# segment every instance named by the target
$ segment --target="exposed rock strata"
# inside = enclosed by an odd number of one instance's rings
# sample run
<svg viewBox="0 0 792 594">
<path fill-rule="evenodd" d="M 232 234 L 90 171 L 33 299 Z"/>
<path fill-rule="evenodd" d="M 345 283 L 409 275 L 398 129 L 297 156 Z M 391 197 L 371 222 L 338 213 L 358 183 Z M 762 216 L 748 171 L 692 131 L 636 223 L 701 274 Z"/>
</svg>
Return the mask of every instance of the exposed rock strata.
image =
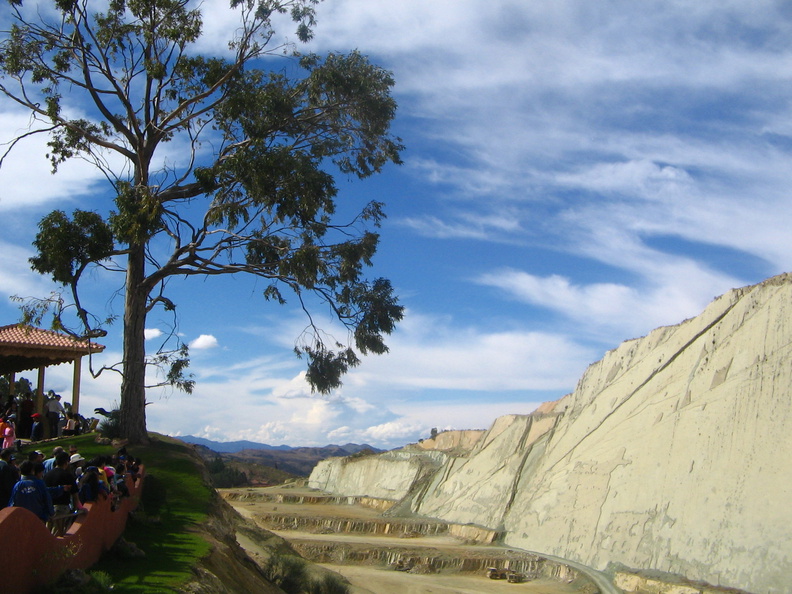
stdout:
<svg viewBox="0 0 792 594">
<path fill-rule="evenodd" d="M 310 486 L 345 495 L 375 495 L 379 482 L 386 478 L 390 498 L 407 500 L 414 513 L 458 523 L 470 523 L 505 531 L 508 545 L 571 559 L 602 570 L 611 563 L 678 574 L 695 580 L 762 593 L 788 592 L 792 577 L 792 397 L 792 277 L 784 274 L 752 287 L 733 290 L 712 302 L 700 316 L 675 326 L 659 328 L 642 338 L 625 342 L 589 367 L 572 394 L 529 415 L 500 417 L 467 455 L 448 455 L 442 466 L 426 474 L 440 459 L 426 461 L 426 454 L 409 448 L 403 452 L 422 463 L 391 457 L 386 469 L 373 457 L 359 461 L 328 461 L 311 476 Z"/>
</svg>

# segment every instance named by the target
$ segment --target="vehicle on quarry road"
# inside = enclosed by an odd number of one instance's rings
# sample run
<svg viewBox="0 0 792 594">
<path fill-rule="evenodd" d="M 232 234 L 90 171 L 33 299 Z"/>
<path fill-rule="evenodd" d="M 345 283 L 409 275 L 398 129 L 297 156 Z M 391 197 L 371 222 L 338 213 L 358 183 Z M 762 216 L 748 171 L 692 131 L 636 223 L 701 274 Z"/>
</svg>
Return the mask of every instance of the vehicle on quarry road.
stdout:
<svg viewBox="0 0 792 594">
<path fill-rule="evenodd" d="M 510 583 L 521 583 L 525 581 L 526 577 L 524 574 L 508 569 L 503 569 L 495 567 L 491 567 L 487 569 L 487 578 L 498 580 L 505 579 Z"/>
</svg>

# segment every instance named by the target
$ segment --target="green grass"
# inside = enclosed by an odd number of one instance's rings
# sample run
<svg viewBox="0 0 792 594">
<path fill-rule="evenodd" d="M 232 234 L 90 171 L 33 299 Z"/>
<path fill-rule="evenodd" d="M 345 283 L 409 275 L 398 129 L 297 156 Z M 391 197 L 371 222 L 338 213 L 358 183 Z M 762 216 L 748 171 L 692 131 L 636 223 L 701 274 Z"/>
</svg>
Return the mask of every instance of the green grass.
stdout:
<svg viewBox="0 0 792 594">
<path fill-rule="evenodd" d="M 108 552 L 89 572 L 102 571 L 109 575 L 114 586 L 113 592 L 134 593 L 169 592 L 192 577 L 191 568 L 210 551 L 210 544 L 191 529 L 207 521 L 212 492 L 203 481 L 200 463 L 182 443 L 164 436 L 153 434 L 150 446 L 128 446 L 128 454 L 141 459 L 146 469 L 141 505 L 147 517 L 141 520 L 129 519 L 124 536 L 125 540 L 134 544 L 145 553 L 145 558 L 120 558 Z M 94 455 L 112 453 L 113 448 L 96 444 L 95 434 L 69 438 L 37 445 L 48 455 L 54 445 L 76 444 L 81 454 L 87 459 Z"/>
<path fill-rule="evenodd" d="M 105 446 L 95 443 L 97 433 L 91 434 L 61 438 L 56 440 L 49 440 L 45 442 L 37 442 L 23 443 L 21 450 L 21 454 L 17 455 L 18 460 L 26 459 L 29 452 L 36 450 L 43 452 L 47 458 L 52 455 L 52 449 L 56 446 L 61 446 L 68 452 L 70 443 L 78 446 L 79 452 L 87 461 L 98 455 L 105 455 L 114 454 L 116 450 L 110 446 Z M 136 455 L 133 451 L 130 455 Z"/>
</svg>

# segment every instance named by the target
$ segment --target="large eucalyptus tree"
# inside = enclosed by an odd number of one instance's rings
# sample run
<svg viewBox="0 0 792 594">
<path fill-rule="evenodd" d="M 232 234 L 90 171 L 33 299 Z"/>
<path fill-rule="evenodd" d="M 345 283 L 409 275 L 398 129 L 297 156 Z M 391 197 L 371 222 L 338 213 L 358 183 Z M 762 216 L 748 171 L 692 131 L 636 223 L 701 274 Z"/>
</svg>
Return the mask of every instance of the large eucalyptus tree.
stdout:
<svg viewBox="0 0 792 594">
<path fill-rule="evenodd" d="M 184 0 L 57 0 L 33 6 L 10 0 L 11 25 L 0 42 L 0 91 L 30 112 L 39 125 L 9 141 L 7 151 L 30 133 L 49 133 L 49 155 L 54 169 L 69 158 L 89 159 L 109 180 L 106 210 L 51 213 L 40 222 L 33 267 L 63 286 L 85 337 L 102 336 L 104 324 L 81 304 L 79 286 L 86 272 L 96 265 L 123 272 L 123 375 L 120 400 L 122 433 L 133 442 L 146 441 L 146 355 L 143 336 L 147 314 L 155 307 L 175 308 L 164 289 L 172 276 L 248 274 L 267 280 L 263 298 L 281 303 L 291 294 L 308 315 L 308 334 L 295 344 L 296 353 L 307 358 L 307 378 L 313 389 L 324 393 L 340 385 L 340 378 L 361 354 L 387 352 L 384 337 L 403 316 L 388 280 L 363 277 L 379 242 L 375 229 L 383 216 L 382 204 L 374 200 L 349 219 L 338 221 L 335 173 L 367 177 L 391 162 L 399 163 L 400 141 L 389 132 L 396 106 L 391 94 L 393 77 L 358 53 L 324 55 L 300 54 L 294 46 L 275 43 L 274 22 L 295 22 L 299 41 L 311 39 L 317 0 L 230 0 L 238 18 L 225 56 L 203 55 L 194 49 L 202 33 L 201 3 Z M 325 339 L 308 311 L 322 303 L 347 327 L 348 339 Z M 175 357 L 167 380 L 189 391 L 193 381 L 183 374 L 186 357 Z M 162 158 L 164 143 L 177 143 L 182 157 L 176 161 Z M 84 115 L 72 117 L 64 107 L 67 93 L 70 104 L 80 104 Z M 66 328 L 63 307 L 54 309 L 54 324 Z M 278 55 L 290 65 L 273 64 Z"/>
</svg>

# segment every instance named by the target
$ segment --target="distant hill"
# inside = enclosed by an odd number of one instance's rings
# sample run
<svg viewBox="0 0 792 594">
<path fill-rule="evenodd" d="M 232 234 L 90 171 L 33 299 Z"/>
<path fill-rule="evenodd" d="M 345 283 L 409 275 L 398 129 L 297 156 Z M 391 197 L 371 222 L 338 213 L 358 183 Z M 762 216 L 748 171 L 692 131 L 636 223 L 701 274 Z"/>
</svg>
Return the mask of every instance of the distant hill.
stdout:
<svg viewBox="0 0 792 594">
<path fill-rule="evenodd" d="M 289 446 L 285 445 L 274 446 L 245 440 L 240 441 L 220 442 L 198 437 L 188 435 L 177 438 L 187 443 L 201 445 L 219 453 L 234 453 L 242 450 L 249 449 L 281 450 L 285 451 L 293 449 Z"/>
<path fill-rule="evenodd" d="M 198 445 L 223 455 L 223 459 L 249 464 L 268 466 L 298 476 L 308 476 L 313 468 L 319 461 L 332 457 L 344 457 L 366 450 L 378 453 L 384 451 L 366 444 L 329 445 L 321 447 L 293 447 L 285 445 L 275 446 L 248 441 L 219 442 L 192 436 L 183 436 L 178 438 L 187 443 Z"/>
</svg>

